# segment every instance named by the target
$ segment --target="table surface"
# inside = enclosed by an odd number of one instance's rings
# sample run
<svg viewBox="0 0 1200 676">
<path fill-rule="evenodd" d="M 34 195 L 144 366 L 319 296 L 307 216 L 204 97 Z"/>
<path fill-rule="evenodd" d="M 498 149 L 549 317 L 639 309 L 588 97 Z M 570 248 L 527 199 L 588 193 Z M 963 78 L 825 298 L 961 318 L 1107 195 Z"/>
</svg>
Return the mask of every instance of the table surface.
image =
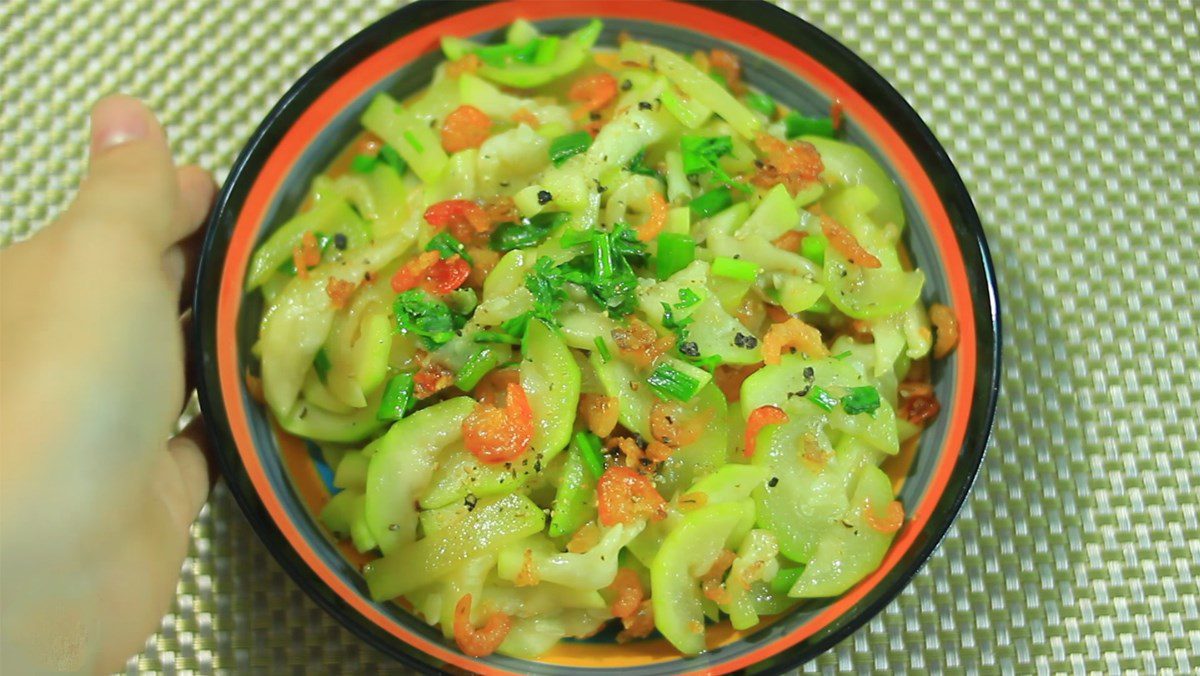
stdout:
<svg viewBox="0 0 1200 676">
<path fill-rule="evenodd" d="M 947 148 L 975 198 L 995 258 L 1004 313 L 1004 374 L 995 431 L 974 492 L 946 539 L 911 585 L 870 624 L 804 668 L 825 672 L 914 670 L 1034 672 L 1200 670 L 1198 450 L 1200 245 L 1200 22 L 1195 4 L 1154 1 L 816 0 L 787 6 L 849 45 L 884 74 L 915 107 Z M 395 3 L 276 1 L 50 2 L 1 2 L 0 228 L 5 239 L 43 224 L 67 202 L 83 168 L 88 104 L 104 93 L 121 91 L 143 97 L 162 113 L 178 156 L 224 175 L 247 136 L 291 83 L 325 52 L 393 7 Z M 259 542 L 225 489 L 218 487 L 196 525 L 174 608 L 128 672 L 304 670 L 355 672 L 398 668 L 338 625 L 296 588 Z"/>
</svg>

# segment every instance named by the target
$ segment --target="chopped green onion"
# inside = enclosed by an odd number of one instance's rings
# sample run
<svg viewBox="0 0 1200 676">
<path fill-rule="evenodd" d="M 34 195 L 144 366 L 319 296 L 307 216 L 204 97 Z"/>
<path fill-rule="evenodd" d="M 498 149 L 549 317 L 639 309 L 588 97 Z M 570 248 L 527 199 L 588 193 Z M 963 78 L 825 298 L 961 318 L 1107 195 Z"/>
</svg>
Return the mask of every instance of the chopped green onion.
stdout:
<svg viewBox="0 0 1200 676">
<path fill-rule="evenodd" d="M 403 137 L 417 153 L 424 153 L 424 147 L 410 130 L 405 130 L 403 133 Z"/>
<path fill-rule="evenodd" d="M 503 322 L 500 327 L 501 332 L 517 338 L 523 338 L 529 321 L 533 315 L 532 312 L 525 312 Z M 519 340 L 518 342 L 512 344 L 520 344 Z"/>
<path fill-rule="evenodd" d="M 471 335 L 475 343 L 501 343 L 513 345 L 521 344 L 520 338 L 514 336 L 506 333 L 493 331 L 479 331 Z"/>
<path fill-rule="evenodd" d="M 824 389 L 819 386 L 814 385 L 807 395 L 807 399 L 825 411 L 832 411 L 835 406 L 839 403 L 837 398 Z"/>
<path fill-rule="evenodd" d="M 468 358 L 457 374 L 455 384 L 460 389 L 467 392 L 473 389 L 484 376 L 499 365 L 506 357 L 510 351 L 506 348 L 502 349 L 492 346 L 486 346 L 481 348 Z"/>
<path fill-rule="evenodd" d="M 852 352 L 851 350 L 846 350 L 832 357 L 836 360 L 843 360 L 848 357 L 851 356 Z"/>
<path fill-rule="evenodd" d="M 547 36 L 537 39 L 537 44 L 536 51 L 533 57 L 533 63 L 539 65 L 545 65 L 553 62 L 559 48 L 560 40 L 559 36 Z"/>
<path fill-rule="evenodd" d="M 761 113 L 769 118 L 773 118 L 777 107 L 775 102 L 772 97 L 763 93 L 755 92 L 751 92 L 746 95 L 745 103 L 751 109 Z"/>
<path fill-rule="evenodd" d="M 661 281 L 690 265 L 695 259 L 696 249 L 696 241 L 688 234 L 662 233 L 657 236 L 658 252 L 656 263 L 657 278 Z"/>
<path fill-rule="evenodd" d="M 587 431 L 576 432 L 573 445 L 594 478 L 599 479 L 605 471 L 605 464 L 598 437 Z"/>
<path fill-rule="evenodd" d="M 828 245 L 828 240 L 824 235 L 816 234 L 808 234 L 801 240 L 800 249 L 800 254 L 804 257 L 820 265 L 824 264 L 825 253 Z"/>
<path fill-rule="evenodd" d="M 320 380 L 324 382 L 327 374 L 332 366 L 330 359 L 326 350 L 323 346 L 316 353 L 313 360 L 313 366 Z"/>
<path fill-rule="evenodd" d="M 729 135 L 715 137 L 693 136 L 684 135 L 680 139 L 680 146 L 684 172 L 688 174 L 696 174 L 716 169 L 716 161 L 721 157 L 732 152 L 732 139 Z"/>
<path fill-rule="evenodd" d="M 358 154 L 353 159 L 351 163 L 351 170 L 357 173 L 370 173 L 374 168 L 377 162 L 377 158 L 373 156 L 364 154 Z"/>
<path fill-rule="evenodd" d="M 833 138 L 835 134 L 835 128 L 831 118 L 810 118 L 793 111 L 784 118 L 787 139 L 792 139 L 804 135 L 819 136 Z"/>
<path fill-rule="evenodd" d="M 691 361 L 692 364 L 711 373 L 716 367 L 721 365 L 723 362 L 722 358 L 716 354 L 712 354 L 707 356 L 698 358 Z"/>
<path fill-rule="evenodd" d="M 555 229 L 564 223 L 570 218 L 570 214 L 566 212 L 542 212 L 531 217 L 521 219 L 520 223 L 508 222 L 499 224 L 489 237 L 489 246 L 494 250 L 503 252 L 535 246 L 545 241 Z"/>
<path fill-rule="evenodd" d="M 690 209 L 699 219 L 707 218 L 728 208 L 733 202 L 730 190 L 724 186 L 705 193 L 697 197 L 690 202 Z"/>
<path fill-rule="evenodd" d="M 661 173 L 655 169 L 644 164 L 646 149 L 642 148 L 626 166 L 626 170 L 633 174 L 642 175 L 658 178 L 662 178 Z"/>
<path fill-rule="evenodd" d="M 412 373 L 403 372 L 394 377 L 387 383 L 384 394 L 376 414 L 377 420 L 386 421 L 393 421 L 402 419 L 415 405 L 414 386 L 414 379 Z"/>
<path fill-rule="evenodd" d="M 879 407 L 881 403 L 879 392 L 875 387 L 869 386 L 851 387 L 849 393 L 843 397 L 841 402 L 847 414 L 854 415 L 864 413 L 873 414 Z"/>
<path fill-rule="evenodd" d="M 697 379 L 681 371 L 669 362 L 661 362 L 648 377 L 647 382 L 654 391 L 664 399 L 668 398 L 683 402 L 689 401 L 697 392 L 700 388 L 701 384 Z"/>
<path fill-rule="evenodd" d="M 596 336 L 594 340 L 597 350 L 604 363 L 610 362 L 612 357 L 610 350 L 607 344 L 601 336 Z"/>
<path fill-rule="evenodd" d="M 691 289 L 686 287 L 680 289 L 678 293 L 680 302 L 675 305 L 676 309 L 685 309 L 693 306 L 700 302 L 702 298 L 698 293 Z"/>
<path fill-rule="evenodd" d="M 713 275 L 743 281 L 754 281 L 761 267 L 753 262 L 725 257 L 716 257 L 713 261 L 711 269 Z"/>
<path fill-rule="evenodd" d="M 823 296 L 804 311 L 820 314 L 830 314 L 833 310 L 832 303 L 825 297 Z"/>
<path fill-rule="evenodd" d="M 780 595 L 786 595 L 790 590 L 803 572 L 805 567 L 801 565 L 796 567 L 780 568 L 770 584 L 771 591 Z"/>
<path fill-rule="evenodd" d="M 587 131 L 578 131 L 557 137 L 550 142 L 549 155 L 551 160 L 556 167 L 561 165 L 570 158 L 586 151 L 592 145 L 593 139 Z"/>
<path fill-rule="evenodd" d="M 472 259 L 466 251 L 465 245 L 460 242 L 447 231 L 442 231 L 433 237 L 425 247 L 425 251 L 438 251 L 443 259 L 449 258 L 456 254 L 460 256 L 469 263 L 473 263 Z"/>
<path fill-rule="evenodd" d="M 390 145 L 386 144 L 380 148 L 378 157 L 383 161 L 394 169 L 399 174 L 404 174 L 407 168 L 407 164 L 397 150 Z M 409 141 L 421 153 L 420 144 L 414 140 Z M 411 132 L 406 132 L 406 137 L 411 136 Z"/>
</svg>

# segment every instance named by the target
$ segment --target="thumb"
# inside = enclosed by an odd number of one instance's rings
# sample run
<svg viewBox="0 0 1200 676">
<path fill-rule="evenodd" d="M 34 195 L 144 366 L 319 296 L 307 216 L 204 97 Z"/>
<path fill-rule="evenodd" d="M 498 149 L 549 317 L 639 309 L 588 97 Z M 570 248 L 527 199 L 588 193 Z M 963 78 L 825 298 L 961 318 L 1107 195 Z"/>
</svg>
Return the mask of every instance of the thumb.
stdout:
<svg viewBox="0 0 1200 676">
<path fill-rule="evenodd" d="M 121 95 L 112 95 L 100 100 L 91 112 L 91 135 L 88 172 L 71 209 L 75 221 L 84 227 L 118 231 L 143 241 L 158 250 L 164 250 L 190 229 L 186 213 L 180 199 L 180 188 L 164 130 L 151 111 L 137 99 Z"/>
</svg>

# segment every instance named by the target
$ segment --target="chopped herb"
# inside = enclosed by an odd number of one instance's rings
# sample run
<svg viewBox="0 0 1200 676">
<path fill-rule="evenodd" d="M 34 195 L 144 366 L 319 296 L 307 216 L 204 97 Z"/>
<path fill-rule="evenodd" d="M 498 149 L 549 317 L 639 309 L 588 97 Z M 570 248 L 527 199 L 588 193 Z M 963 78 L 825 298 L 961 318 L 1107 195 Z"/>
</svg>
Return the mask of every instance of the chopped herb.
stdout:
<svg viewBox="0 0 1200 676">
<path fill-rule="evenodd" d="M 450 341 L 466 323 L 466 317 L 453 312 L 447 305 L 419 289 L 413 289 L 397 295 L 393 305 L 393 310 L 396 317 L 398 330 L 403 333 L 419 336 L 428 348 L 434 349 Z"/>
<path fill-rule="evenodd" d="M 393 421 L 402 419 L 415 406 L 416 400 L 414 395 L 415 383 L 412 373 L 403 372 L 393 377 L 386 385 L 384 394 L 376 414 L 377 421 Z"/>
<path fill-rule="evenodd" d="M 726 278 L 745 281 L 754 281 L 761 267 L 754 263 L 726 257 L 717 257 L 713 260 L 711 271 L 713 275 Z"/>
<path fill-rule="evenodd" d="M 837 360 L 843 360 L 848 357 L 851 356 L 852 352 L 851 350 L 846 350 L 832 357 Z"/>
<path fill-rule="evenodd" d="M 842 398 L 841 402 L 846 412 L 851 415 L 863 413 L 874 414 L 881 404 L 880 396 L 878 390 L 870 385 L 850 388 L 849 394 Z"/>
<path fill-rule="evenodd" d="M 424 153 L 424 147 L 410 130 L 403 131 L 403 137 L 416 152 L 420 153 Z"/>
<path fill-rule="evenodd" d="M 729 189 L 725 187 L 720 187 L 699 195 L 689 203 L 690 210 L 700 219 L 707 218 L 726 209 L 732 205 L 732 195 Z"/>
<path fill-rule="evenodd" d="M 469 263 L 473 263 L 472 259 L 466 251 L 466 247 L 452 235 L 447 231 L 442 231 L 433 237 L 425 247 L 425 251 L 436 251 L 440 253 L 442 259 L 446 259 L 456 254 L 460 256 Z"/>
<path fill-rule="evenodd" d="M 399 174 L 403 175 L 407 169 L 407 164 L 403 158 L 395 148 L 390 145 L 385 144 L 380 148 L 378 158 L 393 168 Z M 419 143 L 415 142 L 415 136 L 414 139 L 409 141 L 419 152 L 423 152 Z M 411 137 L 411 132 L 405 132 L 407 140 L 410 135 Z"/>
<path fill-rule="evenodd" d="M 678 309 L 684 309 L 689 308 L 699 303 L 703 298 L 693 290 L 685 287 L 680 289 L 678 295 L 680 300 L 681 301 L 674 306 Z"/>
<path fill-rule="evenodd" d="M 777 106 L 773 98 L 768 95 L 757 92 L 752 92 L 746 95 L 745 103 L 751 109 L 761 113 L 769 118 L 773 118 L 776 111 Z"/>
<path fill-rule="evenodd" d="M 319 378 L 323 383 L 332 365 L 327 352 L 324 347 L 321 347 L 314 356 L 313 362 L 313 366 Z"/>
<path fill-rule="evenodd" d="M 683 136 L 680 140 L 684 174 L 695 175 L 711 172 L 716 181 L 746 193 L 752 192 L 750 186 L 733 180 L 718 164 L 719 158 L 732 152 L 732 140 L 730 136 L 707 137 L 699 136 Z"/>
<path fill-rule="evenodd" d="M 655 169 L 644 164 L 646 149 L 642 148 L 634 157 L 626 167 L 627 171 L 634 174 L 648 176 L 661 179 L 662 177 L 661 173 Z"/>
<path fill-rule="evenodd" d="M 494 251 L 505 252 L 515 249 L 532 247 L 542 243 L 549 237 L 551 233 L 570 218 L 570 214 L 566 212 L 543 212 L 531 217 L 521 219 L 519 223 L 509 222 L 500 223 L 491 234 L 489 240 L 489 245 Z"/>
<path fill-rule="evenodd" d="M 603 474 L 606 468 L 599 438 L 587 431 L 581 431 L 575 434 L 573 447 L 579 453 L 581 458 L 595 479 L 599 479 Z"/>
<path fill-rule="evenodd" d="M 471 335 L 475 343 L 502 343 L 514 345 L 520 344 L 520 338 L 505 333 L 493 331 L 479 331 Z"/>
<path fill-rule="evenodd" d="M 353 159 L 351 163 L 351 169 L 356 173 L 370 173 L 374 168 L 378 159 L 374 156 L 363 154 L 358 154 Z"/>
<path fill-rule="evenodd" d="M 663 361 L 657 366 L 647 378 L 647 382 L 654 391 L 661 397 L 665 399 L 674 399 L 681 402 L 688 402 L 700 388 L 700 382 L 693 377 L 681 371 L 669 362 Z"/>
<path fill-rule="evenodd" d="M 612 357 L 610 350 L 607 344 L 601 336 L 596 336 L 594 340 L 597 350 L 604 363 L 610 362 Z"/>
<path fill-rule="evenodd" d="M 534 297 L 534 306 L 533 315 L 542 319 L 552 326 L 558 326 L 555 314 L 566 299 L 566 293 L 563 285 L 567 281 L 565 272 L 556 266 L 553 259 L 547 256 L 541 256 L 536 262 L 533 269 L 526 275 L 525 286 Z"/>
<path fill-rule="evenodd" d="M 786 137 L 790 140 L 803 135 L 819 136 L 833 138 L 836 130 L 832 118 L 810 118 L 793 111 L 787 115 L 784 119 Z"/>
<path fill-rule="evenodd" d="M 825 411 L 832 411 L 835 406 L 839 403 L 837 398 L 823 388 L 814 385 L 807 395 L 807 399 Z"/>
<path fill-rule="evenodd" d="M 560 166 L 570 158 L 584 152 L 591 146 L 593 139 L 587 131 L 577 131 L 557 137 L 551 141 L 549 149 L 549 156 L 555 167 Z"/>
</svg>

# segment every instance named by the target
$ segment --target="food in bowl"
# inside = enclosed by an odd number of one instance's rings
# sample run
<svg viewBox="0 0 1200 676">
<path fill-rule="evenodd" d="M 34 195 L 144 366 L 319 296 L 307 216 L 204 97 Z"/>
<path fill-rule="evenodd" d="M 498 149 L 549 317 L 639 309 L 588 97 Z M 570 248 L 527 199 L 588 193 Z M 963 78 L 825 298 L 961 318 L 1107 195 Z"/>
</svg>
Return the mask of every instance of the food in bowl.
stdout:
<svg viewBox="0 0 1200 676">
<path fill-rule="evenodd" d="M 784 108 L 743 82 L 737 58 L 721 49 L 686 56 L 630 38 L 616 52 L 593 48 L 602 24 L 595 19 L 567 36 L 543 35 L 528 21 L 512 23 L 503 44 L 480 45 L 447 36 L 441 44 L 447 57 L 425 90 L 403 103 L 380 93 L 361 116 L 364 130 L 313 184 L 306 204 L 257 247 L 245 286 L 264 299 L 253 384 L 282 430 L 319 445 L 340 489 L 319 514 L 328 531 L 374 557 L 362 571 L 375 600 L 401 600 L 470 655 L 538 656 L 563 638 L 586 637 L 617 624 L 620 642 L 659 632 L 684 655 L 704 652 L 706 625 L 726 616 L 735 629 L 748 629 L 804 600 L 839 595 L 878 567 L 905 515 L 882 463 L 912 442 L 939 409 L 929 382 L 929 354 L 945 356 L 956 340 L 955 317 L 947 307 L 922 305 L 923 273 L 913 269 L 900 236 L 906 223 L 898 191 L 863 149 L 838 141 L 840 114 L 812 118 Z"/>
</svg>

